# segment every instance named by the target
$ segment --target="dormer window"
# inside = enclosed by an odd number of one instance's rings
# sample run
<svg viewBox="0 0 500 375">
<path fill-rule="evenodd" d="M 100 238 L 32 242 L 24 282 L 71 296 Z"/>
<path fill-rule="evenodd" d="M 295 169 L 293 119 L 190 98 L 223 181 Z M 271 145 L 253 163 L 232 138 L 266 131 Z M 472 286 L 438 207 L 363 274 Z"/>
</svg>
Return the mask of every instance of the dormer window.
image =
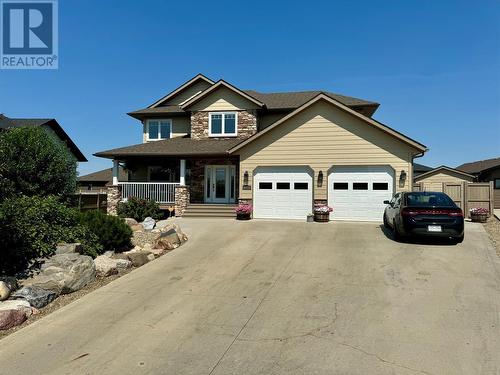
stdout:
<svg viewBox="0 0 500 375">
<path fill-rule="evenodd" d="M 147 141 L 153 141 L 165 139 L 168 139 L 172 137 L 172 121 L 169 119 L 157 120 L 147 120 L 146 125 Z"/>
<path fill-rule="evenodd" d="M 211 112 L 209 115 L 209 136 L 214 137 L 220 137 L 237 136 L 237 112 Z"/>
</svg>

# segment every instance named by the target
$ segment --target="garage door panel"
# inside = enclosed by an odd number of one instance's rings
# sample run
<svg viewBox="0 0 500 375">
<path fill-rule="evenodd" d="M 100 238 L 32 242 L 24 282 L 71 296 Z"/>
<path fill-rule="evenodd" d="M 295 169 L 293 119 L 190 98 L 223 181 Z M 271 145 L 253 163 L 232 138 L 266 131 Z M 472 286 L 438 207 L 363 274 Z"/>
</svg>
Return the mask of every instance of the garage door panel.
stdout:
<svg viewBox="0 0 500 375">
<path fill-rule="evenodd" d="M 334 211 L 331 215 L 331 219 L 346 220 L 375 221 L 381 221 L 385 206 L 382 201 L 391 199 L 393 195 L 394 185 L 394 172 L 390 166 L 346 166 L 344 167 L 333 167 L 329 174 L 328 181 L 328 199 L 329 205 L 333 207 Z"/>
<path fill-rule="evenodd" d="M 307 214 L 312 212 L 312 173 L 307 167 L 259 167 L 254 174 L 254 186 L 256 187 L 254 193 L 254 218 L 299 219 L 305 219 Z M 272 189 L 260 189 L 259 187 L 261 182 L 271 183 Z"/>
</svg>

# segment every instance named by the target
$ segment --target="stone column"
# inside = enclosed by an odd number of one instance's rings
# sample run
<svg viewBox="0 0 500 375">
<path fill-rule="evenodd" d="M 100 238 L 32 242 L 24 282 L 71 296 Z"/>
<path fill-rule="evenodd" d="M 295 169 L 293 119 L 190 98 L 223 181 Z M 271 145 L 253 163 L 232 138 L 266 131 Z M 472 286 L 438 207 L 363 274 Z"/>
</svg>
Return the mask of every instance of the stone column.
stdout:
<svg viewBox="0 0 500 375">
<path fill-rule="evenodd" d="M 118 204 L 121 200 L 121 191 L 120 186 L 109 186 L 107 189 L 107 214 L 110 215 L 117 216 L 117 210 Z"/>
<path fill-rule="evenodd" d="M 188 186 L 176 186 L 175 191 L 175 216 L 177 217 L 181 217 L 190 201 L 190 197 L 189 188 Z"/>
</svg>

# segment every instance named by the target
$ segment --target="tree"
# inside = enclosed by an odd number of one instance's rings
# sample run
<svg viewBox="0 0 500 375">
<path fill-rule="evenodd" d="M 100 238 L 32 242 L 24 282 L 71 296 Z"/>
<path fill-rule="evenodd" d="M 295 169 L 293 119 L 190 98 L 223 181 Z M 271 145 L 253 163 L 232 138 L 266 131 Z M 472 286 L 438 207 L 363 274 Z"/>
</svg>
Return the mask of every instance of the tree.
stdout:
<svg viewBox="0 0 500 375">
<path fill-rule="evenodd" d="M 0 202 L 5 199 L 22 195 L 29 196 L 46 196 L 51 195 L 63 197 L 73 194 L 76 188 L 77 166 L 76 160 L 64 144 L 47 130 L 40 127 L 22 127 L 10 129 L 0 132 Z"/>
</svg>

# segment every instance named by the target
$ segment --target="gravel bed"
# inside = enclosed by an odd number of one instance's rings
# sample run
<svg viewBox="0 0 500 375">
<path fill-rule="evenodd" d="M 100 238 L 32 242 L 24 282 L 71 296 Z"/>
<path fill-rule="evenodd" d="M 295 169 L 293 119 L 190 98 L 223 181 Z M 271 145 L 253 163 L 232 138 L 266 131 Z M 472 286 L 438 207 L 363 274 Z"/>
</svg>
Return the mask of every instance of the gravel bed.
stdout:
<svg viewBox="0 0 500 375">
<path fill-rule="evenodd" d="M 97 277 L 94 281 L 83 288 L 73 293 L 58 296 L 55 300 L 43 308 L 39 309 L 40 313 L 35 315 L 31 315 L 24 323 L 7 330 L 0 330 L 0 340 L 5 337 L 51 313 L 72 302 L 95 290 L 128 273 L 135 268 L 132 268 L 108 277 Z"/>
<path fill-rule="evenodd" d="M 493 216 L 489 218 L 487 222 L 483 224 L 484 227 L 488 234 L 496 249 L 497 254 L 500 258 L 500 220 L 499 220 Z"/>
</svg>

